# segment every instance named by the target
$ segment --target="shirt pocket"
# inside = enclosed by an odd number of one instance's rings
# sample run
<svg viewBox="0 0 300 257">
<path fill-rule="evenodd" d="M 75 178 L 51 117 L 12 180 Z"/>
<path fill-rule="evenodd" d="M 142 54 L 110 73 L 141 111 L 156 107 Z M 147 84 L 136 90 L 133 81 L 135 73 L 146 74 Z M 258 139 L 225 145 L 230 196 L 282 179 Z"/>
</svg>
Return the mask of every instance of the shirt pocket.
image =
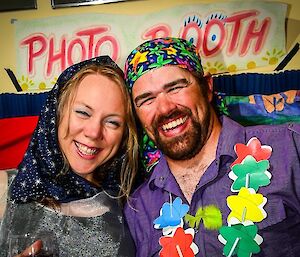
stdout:
<svg viewBox="0 0 300 257">
<path fill-rule="evenodd" d="M 155 232 L 153 236 L 152 235 L 151 244 L 151 255 L 150 253 L 149 257 L 154 257 L 159 256 L 159 253 L 162 248 L 160 244 L 159 245 L 159 240 L 163 235 L 162 236 L 162 231 L 161 229 L 156 231 Z"/>
<path fill-rule="evenodd" d="M 300 216 L 287 206 L 284 201 L 280 198 L 274 199 L 268 201 L 264 208 L 267 213 L 267 217 L 261 222 L 255 224 L 259 227 L 258 234 L 263 237 L 263 241 L 261 245 L 262 254 L 258 256 L 279 256 L 298 257 L 300 249 L 299 235 L 300 229 Z"/>
<path fill-rule="evenodd" d="M 258 223 L 255 223 L 258 225 L 259 229 L 264 229 L 279 223 L 286 219 L 286 213 L 284 205 L 282 201 L 283 200 L 279 198 L 275 199 L 269 199 L 268 200 L 264 208 L 267 214 L 267 216 L 265 219 Z"/>
</svg>

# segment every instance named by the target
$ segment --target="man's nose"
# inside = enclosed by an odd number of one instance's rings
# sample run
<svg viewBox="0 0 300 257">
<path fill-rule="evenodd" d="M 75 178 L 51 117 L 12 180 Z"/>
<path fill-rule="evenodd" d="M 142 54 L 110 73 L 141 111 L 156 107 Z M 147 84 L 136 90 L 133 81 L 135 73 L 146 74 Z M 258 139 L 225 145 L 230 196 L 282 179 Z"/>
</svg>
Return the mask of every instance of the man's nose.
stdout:
<svg viewBox="0 0 300 257">
<path fill-rule="evenodd" d="M 166 114 L 170 113 L 170 111 L 177 107 L 176 106 L 176 105 L 172 99 L 166 93 L 162 92 L 158 94 L 156 98 L 157 106 L 158 111 L 159 109 L 160 114 Z"/>
</svg>

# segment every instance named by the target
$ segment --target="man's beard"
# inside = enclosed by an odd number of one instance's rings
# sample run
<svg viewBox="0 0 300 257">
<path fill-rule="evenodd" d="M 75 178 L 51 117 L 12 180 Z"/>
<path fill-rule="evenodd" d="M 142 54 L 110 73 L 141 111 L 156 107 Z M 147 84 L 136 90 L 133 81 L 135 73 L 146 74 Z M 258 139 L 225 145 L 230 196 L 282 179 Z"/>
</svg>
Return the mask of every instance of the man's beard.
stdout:
<svg viewBox="0 0 300 257">
<path fill-rule="evenodd" d="M 191 119 L 191 128 L 182 135 L 169 139 L 161 138 L 158 130 L 156 124 L 154 127 L 154 136 L 157 147 L 169 158 L 175 160 L 187 160 L 192 158 L 199 153 L 207 141 L 211 131 L 210 126 L 210 121 L 211 113 L 209 108 L 204 110 L 204 117 L 201 123 L 193 117 L 190 109 L 185 109 L 184 111 L 178 110 L 173 113 L 167 117 L 160 117 L 159 120 L 161 121 L 165 119 L 170 118 L 170 116 L 176 116 L 179 114 L 183 114 L 189 116 Z"/>
</svg>

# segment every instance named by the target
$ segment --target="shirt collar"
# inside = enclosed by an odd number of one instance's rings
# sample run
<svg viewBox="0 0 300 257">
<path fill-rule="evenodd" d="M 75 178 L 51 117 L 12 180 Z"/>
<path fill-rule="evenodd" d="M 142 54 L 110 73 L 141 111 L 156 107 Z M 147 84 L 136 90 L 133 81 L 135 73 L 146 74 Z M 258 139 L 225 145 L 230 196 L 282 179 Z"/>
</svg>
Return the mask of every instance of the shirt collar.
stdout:
<svg viewBox="0 0 300 257">
<path fill-rule="evenodd" d="M 164 188 L 164 190 L 168 191 L 176 195 L 181 196 L 181 192 L 177 184 L 177 182 L 170 170 L 166 160 L 163 154 L 158 163 L 153 170 L 148 182 L 148 185 L 150 189 L 151 189 L 155 188 L 153 187 Z"/>
<path fill-rule="evenodd" d="M 231 157 L 236 158 L 236 154 L 234 150 L 234 148 L 235 144 L 240 143 L 245 143 L 246 141 L 246 137 L 245 128 L 241 125 L 229 118 L 225 116 L 220 116 L 220 120 L 222 124 L 222 128 L 219 139 L 217 148 L 216 157 L 219 158 L 224 155 L 231 156 Z"/>
</svg>

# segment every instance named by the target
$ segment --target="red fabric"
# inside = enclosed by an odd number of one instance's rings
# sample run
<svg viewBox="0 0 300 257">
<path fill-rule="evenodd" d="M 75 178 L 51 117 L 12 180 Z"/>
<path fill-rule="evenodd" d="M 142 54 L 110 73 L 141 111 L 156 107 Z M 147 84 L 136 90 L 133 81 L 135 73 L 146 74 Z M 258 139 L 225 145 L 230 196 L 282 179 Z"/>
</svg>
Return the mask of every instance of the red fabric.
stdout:
<svg viewBox="0 0 300 257">
<path fill-rule="evenodd" d="M 19 117 L 0 119 L 0 169 L 8 169 L 17 167 L 21 161 L 27 148 L 33 132 L 37 124 L 38 120 L 38 116 L 27 116 L 23 117 Z"/>
</svg>

